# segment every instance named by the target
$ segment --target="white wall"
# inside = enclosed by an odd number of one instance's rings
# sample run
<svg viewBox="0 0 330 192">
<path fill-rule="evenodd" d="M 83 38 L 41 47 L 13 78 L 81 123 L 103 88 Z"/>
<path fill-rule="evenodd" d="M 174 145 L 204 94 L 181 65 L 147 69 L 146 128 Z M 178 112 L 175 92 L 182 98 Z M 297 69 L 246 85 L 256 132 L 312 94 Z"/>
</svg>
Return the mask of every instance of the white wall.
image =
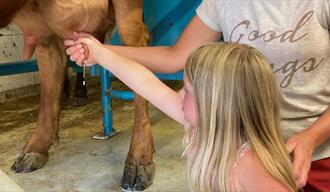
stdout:
<svg viewBox="0 0 330 192">
<path fill-rule="evenodd" d="M 40 84 L 39 76 L 37 72 L 27 73 L 15 75 L 4 76 L 0 76 L 0 103 L 2 103 L 22 97 L 30 95 L 35 95 L 39 93 L 39 82 Z M 23 35 L 21 31 L 15 26 L 10 26 L 0 30 L 0 63 L 9 63 L 23 60 Z"/>
</svg>

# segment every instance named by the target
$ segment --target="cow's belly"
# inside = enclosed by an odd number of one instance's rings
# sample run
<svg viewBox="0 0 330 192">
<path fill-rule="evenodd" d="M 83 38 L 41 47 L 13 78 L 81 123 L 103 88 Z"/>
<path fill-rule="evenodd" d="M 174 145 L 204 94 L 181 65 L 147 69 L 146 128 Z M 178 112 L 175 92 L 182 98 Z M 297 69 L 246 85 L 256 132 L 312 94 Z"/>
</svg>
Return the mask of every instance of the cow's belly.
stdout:
<svg viewBox="0 0 330 192">
<path fill-rule="evenodd" d="M 110 24 L 108 13 L 109 1 L 107 0 L 56 0 L 48 1 L 40 0 L 40 7 L 43 7 L 42 15 L 48 25 L 54 33 L 63 38 L 67 38 L 71 36 L 74 31 L 80 31 L 92 33 L 103 33 L 109 28 Z"/>
</svg>

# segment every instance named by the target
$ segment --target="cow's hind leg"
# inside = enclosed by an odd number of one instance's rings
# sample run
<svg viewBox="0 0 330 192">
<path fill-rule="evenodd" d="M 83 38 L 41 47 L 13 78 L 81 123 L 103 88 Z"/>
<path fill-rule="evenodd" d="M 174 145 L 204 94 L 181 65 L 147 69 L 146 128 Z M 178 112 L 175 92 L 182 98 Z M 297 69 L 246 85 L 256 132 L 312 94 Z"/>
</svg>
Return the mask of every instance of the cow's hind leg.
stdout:
<svg viewBox="0 0 330 192">
<path fill-rule="evenodd" d="M 133 129 L 131 138 L 131 142 L 125 165 L 122 181 L 122 186 L 124 190 L 132 189 L 135 191 L 141 191 L 147 188 L 152 184 L 155 172 L 155 166 L 153 162 L 153 153 L 154 149 L 153 142 L 153 138 L 149 121 L 147 108 L 148 108 L 146 100 L 140 96 L 136 94 L 135 103 L 135 116 Z"/>
<path fill-rule="evenodd" d="M 153 139 L 147 109 L 148 108 L 146 100 L 140 96 L 136 94 L 135 103 L 135 115 L 133 131 L 130 148 L 126 159 L 122 182 L 122 188 L 126 190 L 131 189 L 135 191 L 141 191 L 147 188 L 152 184 L 155 171 L 155 167 L 153 161 Z M 137 0 L 132 1 L 128 0 L 112 0 L 114 6 L 116 22 L 121 39 L 124 44 L 130 46 L 147 46 L 149 36 L 144 25 L 142 17 L 143 0 Z"/>
<path fill-rule="evenodd" d="M 40 107 L 38 117 L 37 126 L 29 142 L 24 146 L 23 151 L 11 168 L 17 172 L 30 172 L 38 169 L 44 166 L 48 159 L 48 151 L 51 145 L 58 141 L 58 127 L 60 107 L 60 98 L 62 93 L 63 83 L 66 65 L 66 57 L 62 45 L 62 40 L 57 39 L 54 35 L 50 37 L 46 38 L 39 43 L 36 50 L 37 51 L 37 55 L 39 70 L 41 84 L 40 103 Z"/>
</svg>

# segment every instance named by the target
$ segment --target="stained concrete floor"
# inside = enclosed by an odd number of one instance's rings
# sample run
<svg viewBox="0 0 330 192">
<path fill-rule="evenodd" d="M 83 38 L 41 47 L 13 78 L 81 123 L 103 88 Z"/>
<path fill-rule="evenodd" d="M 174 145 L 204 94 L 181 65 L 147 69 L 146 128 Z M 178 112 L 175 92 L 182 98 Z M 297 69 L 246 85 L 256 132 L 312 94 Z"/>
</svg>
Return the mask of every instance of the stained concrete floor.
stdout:
<svg viewBox="0 0 330 192">
<path fill-rule="evenodd" d="M 38 110 L 39 96 L 25 98 L 9 103 L 0 105 L 0 168 L 22 187 L 26 191 L 58 191 L 62 192 L 81 191 L 105 192 L 110 191 L 120 191 L 120 185 L 124 163 L 129 146 L 133 119 L 133 102 L 113 100 L 114 127 L 122 132 L 109 140 L 103 141 L 92 139 L 92 136 L 102 131 L 102 114 L 100 102 L 100 90 L 98 86 L 89 87 L 89 105 L 79 108 L 75 108 L 71 106 L 72 102 L 72 98 L 67 101 L 63 104 L 60 121 L 60 144 L 51 148 L 48 163 L 41 169 L 31 173 L 21 174 L 17 174 L 10 171 L 11 166 L 32 134 L 36 125 L 36 119 Z M 155 142 L 155 150 L 154 159 L 156 166 L 156 172 L 153 185 L 145 191 L 188 191 L 186 176 L 186 159 L 180 157 L 183 150 L 182 143 L 182 138 L 184 133 L 183 128 L 154 107 L 149 104 L 149 111 Z"/>
</svg>

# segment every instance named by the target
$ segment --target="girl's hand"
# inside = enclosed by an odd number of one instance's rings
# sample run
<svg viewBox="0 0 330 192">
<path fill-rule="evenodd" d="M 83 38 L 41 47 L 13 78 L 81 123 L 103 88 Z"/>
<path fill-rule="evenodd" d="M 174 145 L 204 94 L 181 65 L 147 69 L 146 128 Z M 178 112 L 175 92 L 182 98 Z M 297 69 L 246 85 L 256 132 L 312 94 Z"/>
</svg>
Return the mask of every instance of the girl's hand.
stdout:
<svg viewBox="0 0 330 192">
<path fill-rule="evenodd" d="M 73 35 L 73 39 L 68 39 L 64 41 L 64 45 L 67 46 L 66 53 L 70 56 L 70 60 L 76 62 L 76 64 L 89 66 L 97 63 L 97 54 L 102 46 L 102 45 L 98 40 L 88 33 L 74 32 Z"/>
<path fill-rule="evenodd" d="M 309 171 L 311 166 L 312 158 L 312 154 L 314 150 L 315 146 L 314 137 L 305 130 L 305 131 L 302 132 L 289 138 L 286 144 L 288 152 L 293 156 L 293 174 L 295 178 L 298 187 L 302 187 L 306 185 L 307 180 Z"/>
</svg>

